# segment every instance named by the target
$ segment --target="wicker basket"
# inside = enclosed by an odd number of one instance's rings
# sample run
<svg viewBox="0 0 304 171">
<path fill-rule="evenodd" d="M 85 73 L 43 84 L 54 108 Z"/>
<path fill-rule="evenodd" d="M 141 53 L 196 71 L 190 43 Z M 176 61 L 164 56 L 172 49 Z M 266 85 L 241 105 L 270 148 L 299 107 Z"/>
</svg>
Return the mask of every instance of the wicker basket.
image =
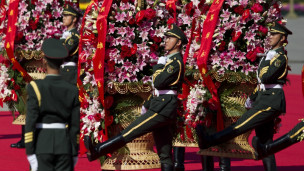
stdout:
<svg viewBox="0 0 304 171">
<path fill-rule="evenodd" d="M 14 120 L 12 123 L 12 124 L 17 125 L 25 125 L 26 119 L 26 115 L 22 114 L 24 115 L 20 115 L 15 119 Z"/>
<path fill-rule="evenodd" d="M 114 152 L 111 157 L 106 159 L 104 163 L 102 164 L 101 169 L 106 170 L 134 170 L 147 169 L 160 168 L 160 161 L 158 155 L 154 152 L 153 148 L 154 142 L 152 133 L 149 133 L 135 139 L 129 143 L 126 144 L 129 150 L 129 153 L 122 153 Z M 121 95 L 123 94 L 115 95 L 114 97 L 116 105 L 121 102 L 125 102 L 128 101 L 132 106 L 123 107 L 115 110 L 114 113 L 119 113 L 118 118 L 122 127 L 125 128 L 140 115 L 142 103 L 148 97 L 150 93 L 136 93 L 138 94 Z"/>
<path fill-rule="evenodd" d="M 250 82 L 245 82 L 243 83 L 228 83 L 224 84 L 219 88 L 219 92 L 223 108 L 225 127 L 227 127 L 236 122 L 239 117 L 247 110 L 243 107 L 248 96 L 255 88 L 255 84 Z M 250 136 L 251 131 L 248 132 L 220 145 L 211 147 L 207 149 L 201 150 L 197 153 L 201 155 L 212 156 L 217 156 L 222 157 L 235 158 L 254 159 L 254 151 L 248 142 L 249 134 Z M 232 102 L 244 108 L 242 110 L 238 107 L 234 107 L 227 104 Z M 231 92 L 229 95 L 220 95 L 227 90 Z"/>
</svg>

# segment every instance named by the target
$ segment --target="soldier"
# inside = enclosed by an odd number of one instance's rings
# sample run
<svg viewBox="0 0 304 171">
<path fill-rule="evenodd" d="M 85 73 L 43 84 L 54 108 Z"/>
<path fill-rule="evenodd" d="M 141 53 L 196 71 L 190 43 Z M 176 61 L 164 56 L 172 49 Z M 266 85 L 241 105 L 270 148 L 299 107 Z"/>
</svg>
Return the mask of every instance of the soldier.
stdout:
<svg viewBox="0 0 304 171">
<path fill-rule="evenodd" d="M 198 126 L 196 129 L 199 139 L 199 145 L 202 150 L 212 146 L 223 143 L 252 129 L 255 127 L 256 135 L 263 144 L 272 142 L 274 131 L 274 120 L 281 114 L 286 112 L 286 108 L 285 97 L 283 89 L 283 85 L 285 84 L 288 71 L 288 59 L 285 53 L 283 45 L 285 43 L 288 34 L 293 34 L 287 28 L 278 22 L 274 22 L 270 30 L 270 44 L 272 48 L 261 60 L 257 74 L 258 78 L 258 86 L 246 103 L 248 107 L 252 100 L 252 108 L 243 114 L 241 118 L 239 118 L 237 122 L 224 130 L 211 135 L 206 135 L 206 134 L 202 126 Z M 265 170 L 272 171 L 276 170 L 276 164 L 274 154 L 263 159 L 263 162 Z"/>
<path fill-rule="evenodd" d="M 76 86 L 65 81 L 59 74 L 59 68 L 63 61 L 68 55 L 68 51 L 59 40 L 50 38 L 44 41 L 42 45 L 42 50 L 45 55 L 43 61 L 47 68 L 47 76 L 42 80 L 31 81 L 27 88 L 28 95 L 27 106 L 27 116 L 25 128 L 25 145 L 27 157 L 33 171 L 37 170 L 42 171 L 52 170 L 69 171 L 73 170 L 73 164 L 75 165 L 77 161 L 80 123 L 80 106 L 78 96 L 78 90 Z"/>
<path fill-rule="evenodd" d="M 258 137 L 253 137 L 252 142 L 252 146 L 254 147 L 255 151 L 255 156 L 257 159 L 261 159 L 268 156 L 280 151 L 294 144 L 303 140 L 304 136 L 304 119 L 300 119 L 303 120 L 299 123 L 291 130 L 286 134 L 275 140 L 274 142 L 266 144 L 261 144 L 261 143 Z M 304 67 L 303 65 L 302 72 L 302 92 L 304 96 Z"/>
<path fill-rule="evenodd" d="M 63 79 L 71 83 L 76 85 L 77 79 L 77 72 L 78 52 L 79 38 L 79 34 L 76 27 L 78 20 L 83 15 L 71 6 L 71 5 L 67 4 L 64 9 L 63 14 L 63 25 L 67 27 L 67 31 L 65 31 L 60 39 L 67 48 L 69 51 L 69 57 L 65 59 L 60 69 L 60 74 L 62 75 Z"/>
<path fill-rule="evenodd" d="M 86 147 L 88 150 L 87 156 L 89 161 L 95 160 L 99 157 L 115 151 L 134 139 L 152 131 L 161 164 L 161 171 L 173 171 L 172 152 L 172 142 L 177 114 L 177 92 L 181 89 L 184 73 L 183 59 L 180 52 L 182 49 L 182 45 L 187 43 L 187 38 L 181 29 L 173 23 L 171 28 L 172 29 L 165 33 L 166 37 L 165 44 L 165 49 L 169 54 L 165 57 L 160 57 L 157 64 L 153 66 L 153 82 L 155 90 L 152 97 L 144 103 L 144 108 L 146 112 L 142 111 L 143 114 L 133 122 L 124 130 L 116 136 L 102 143 L 99 143 L 94 147 L 89 136 L 85 136 L 84 140 Z"/>
</svg>

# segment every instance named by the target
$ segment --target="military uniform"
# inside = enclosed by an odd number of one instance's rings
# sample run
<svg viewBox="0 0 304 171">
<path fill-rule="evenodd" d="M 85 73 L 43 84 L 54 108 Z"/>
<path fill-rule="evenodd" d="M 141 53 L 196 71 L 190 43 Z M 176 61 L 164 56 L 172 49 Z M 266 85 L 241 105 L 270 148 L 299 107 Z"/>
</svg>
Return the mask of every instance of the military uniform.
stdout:
<svg viewBox="0 0 304 171">
<path fill-rule="evenodd" d="M 274 131 L 274 120 L 282 113 L 286 113 L 286 105 L 284 92 L 282 88 L 286 81 L 288 70 L 288 59 L 284 52 L 284 48 L 280 47 L 267 53 L 267 57 L 262 58 L 259 67 L 257 74 L 259 83 L 254 93 L 250 96 L 250 100 L 253 101 L 252 108 L 246 112 L 232 125 L 221 131 L 209 136 L 204 132 L 204 128 L 201 126 L 196 127 L 199 139 L 199 146 L 204 149 L 225 142 L 250 130 L 255 128 L 257 136 L 261 139 L 262 143 L 267 143 L 272 142 Z M 274 156 L 269 156 L 268 158 L 263 160 L 264 164 L 266 170 L 272 170 L 275 166 L 275 161 Z M 276 23 L 277 27 L 273 26 L 270 31 L 275 32 L 279 31 L 287 34 L 285 29 Z"/>
<path fill-rule="evenodd" d="M 78 90 L 76 86 L 69 83 L 62 79 L 61 75 L 47 75 L 45 79 L 32 81 L 27 87 L 28 96 L 27 105 L 27 118 L 25 128 L 25 139 L 26 155 L 36 155 L 38 163 L 38 170 L 43 171 L 54 170 L 69 171 L 73 170 L 73 157 L 78 155 L 79 134 L 80 120 L 80 104 L 78 98 Z M 66 57 L 68 54 L 67 50 L 61 45 L 59 40 L 53 39 L 50 42 L 48 38 L 42 45 L 42 50 L 47 58 L 53 59 L 57 58 L 56 53 L 63 53 L 65 52 L 59 52 L 58 46 L 53 46 L 53 43 L 58 43 L 62 47 L 61 51 L 66 51 Z"/>
<path fill-rule="evenodd" d="M 60 39 L 69 51 L 69 57 L 66 58 L 60 70 L 60 74 L 62 75 L 63 79 L 71 83 L 76 85 L 77 81 L 77 69 L 78 57 L 79 41 L 79 37 L 80 39 L 79 33 L 76 28 L 72 28 L 72 29 L 65 31 Z M 74 16 L 78 18 L 82 15 L 81 14 L 71 6 L 69 4 L 64 8 L 63 15 L 70 15 Z"/>
<path fill-rule="evenodd" d="M 144 104 L 147 111 L 133 122 L 124 130 L 118 135 L 102 143 L 100 143 L 93 147 L 90 137 L 86 136 L 84 140 L 86 147 L 90 152 L 87 157 L 91 161 L 96 159 L 100 156 L 105 155 L 114 151 L 136 138 L 141 136 L 149 132 L 153 132 L 155 143 L 162 166 L 162 170 L 172 170 L 173 166 L 172 159 L 172 148 L 173 130 L 176 120 L 177 100 L 177 91 L 181 90 L 181 86 L 183 81 L 184 71 L 183 59 L 181 54 L 179 52 L 167 55 L 167 59 L 164 64 L 157 64 L 153 66 L 153 82 L 155 90 L 153 94 Z M 167 32 L 166 35 L 175 37 L 179 39 L 184 43 L 188 42 L 184 33 L 174 24 L 173 28 Z"/>
<path fill-rule="evenodd" d="M 262 143 L 262 142 L 259 137 L 253 137 L 252 142 L 252 144 L 255 150 L 255 155 L 257 159 L 261 159 L 280 151 L 294 144 L 303 140 L 304 134 L 304 122 L 302 118 L 302 121 L 299 123 L 292 129 L 286 134 L 277 139 L 273 142 L 267 143 Z M 303 69 L 302 71 L 302 86 L 304 85 L 303 82 L 304 84 Z M 303 94 L 304 93 L 304 89 L 302 89 Z M 303 68 L 304 69 L 304 65 Z"/>
</svg>

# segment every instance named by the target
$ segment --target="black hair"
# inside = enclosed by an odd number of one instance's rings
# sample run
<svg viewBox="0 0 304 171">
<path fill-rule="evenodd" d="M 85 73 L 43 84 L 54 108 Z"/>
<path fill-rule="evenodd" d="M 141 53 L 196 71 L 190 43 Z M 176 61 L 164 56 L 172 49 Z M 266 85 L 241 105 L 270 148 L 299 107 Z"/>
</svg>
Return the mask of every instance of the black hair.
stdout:
<svg viewBox="0 0 304 171">
<path fill-rule="evenodd" d="M 62 65 L 63 61 L 63 59 L 53 59 L 45 58 L 47 61 L 48 66 L 53 69 L 59 70 L 61 65 Z"/>
</svg>

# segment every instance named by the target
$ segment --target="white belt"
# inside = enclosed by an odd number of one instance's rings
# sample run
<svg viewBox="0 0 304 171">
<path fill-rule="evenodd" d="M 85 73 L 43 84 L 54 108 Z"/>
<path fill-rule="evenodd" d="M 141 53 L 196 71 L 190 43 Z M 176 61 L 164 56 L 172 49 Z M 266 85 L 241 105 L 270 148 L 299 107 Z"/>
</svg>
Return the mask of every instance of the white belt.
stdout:
<svg viewBox="0 0 304 171">
<path fill-rule="evenodd" d="M 60 66 L 63 68 L 66 66 L 76 66 L 76 63 L 74 62 L 65 62 Z"/>
<path fill-rule="evenodd" d="M 177 91 L 175 90 L 159 90 L 155 89 L 154 92 L 154 96 L 158 96 L 157 97 L 160 95 L 164 94 L 168 94 L 177 95 Z"/>
<path fill-rule="evenodd" d="M 283 87 L 283 85 L 281 84 L 259 84 L 258 87 L 259 85 L 259 90 L 265 90 L 271 88 L 275 88 L 282 89 Z"/>
<path fill-rule="evenodd" d="M 63 123 L 37 123 L 36 126 L 36 128 L 43 129 L 63 129 L 67 128 L 67 125 Z"/>
</svg>

